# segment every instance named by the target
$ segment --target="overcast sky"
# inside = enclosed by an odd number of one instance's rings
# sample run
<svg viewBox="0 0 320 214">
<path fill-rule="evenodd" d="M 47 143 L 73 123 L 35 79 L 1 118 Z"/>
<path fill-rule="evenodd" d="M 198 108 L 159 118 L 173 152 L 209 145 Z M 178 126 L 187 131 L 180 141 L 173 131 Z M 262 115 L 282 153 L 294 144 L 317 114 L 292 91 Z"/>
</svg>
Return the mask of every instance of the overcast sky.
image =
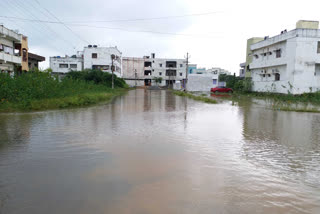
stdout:
<svg viewBox="0 0 320 214">
<path fill-rule="evenodd" d="M 167 58 L 183 58 L 188 51 L 191 55 L 191 63 L 198 64 L 198 67 L 220 67 L 238 75 L 239 64 L 245 61 L 246 40 L 251 37 L 275 36 L 285 29 L 291 30 L 295 28 L 295 22 L 301 19 L 320 21 L 320 1 L 315 0 L 295 1 L 289 1 L 271 0 L 267 1 L 249 0 L 238 1 L 234 0 L 121 0 L 113 1 L 95 0 L 0 0 L 1 16 L 17 17 L 27 19 L 49 21 L 57 21 L 48 11 L 55 15 L 58 19 L 65 23 L 74 33 L 61 24 L 51 24 L 12 19 L 0 17 L 0 23 L 11 29 L 18 29 L 20 33 L 27 35 L 29 39 L 29 51 L 46 57 L 47 61 L 40 66 L 46 68 L 49 64 L 49 56 L 64 55 L 71 55 L 82 49 L 88 43 L 103 46 L 116 46 L 123 52 L 123 56 L 140 57 L 156 52 L 156 57 Z M 204 13 L 211 13 L 207 15 L 163 19 L 128 21 L 102 22 L 100 21 L 143 19 Z M 159 33 L 149 33 L 150 31 Z"/>
</svg>

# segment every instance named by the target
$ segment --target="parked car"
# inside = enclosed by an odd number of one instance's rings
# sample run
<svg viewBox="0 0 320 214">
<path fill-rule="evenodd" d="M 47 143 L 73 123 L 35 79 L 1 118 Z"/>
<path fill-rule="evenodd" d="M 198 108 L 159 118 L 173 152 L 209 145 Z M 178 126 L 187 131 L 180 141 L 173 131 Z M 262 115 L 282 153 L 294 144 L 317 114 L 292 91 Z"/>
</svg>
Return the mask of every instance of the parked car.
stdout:
<svg viewBox="0 0 320 214">
<path fill-rule="evenodd" d="M 230 88 L 229 88 L 222 86 L 218 86 L 220 87 L 211 88 L 211 93 L 221 92 L 222 93 L 233 93 L 233 90 Z"/>
</svg>

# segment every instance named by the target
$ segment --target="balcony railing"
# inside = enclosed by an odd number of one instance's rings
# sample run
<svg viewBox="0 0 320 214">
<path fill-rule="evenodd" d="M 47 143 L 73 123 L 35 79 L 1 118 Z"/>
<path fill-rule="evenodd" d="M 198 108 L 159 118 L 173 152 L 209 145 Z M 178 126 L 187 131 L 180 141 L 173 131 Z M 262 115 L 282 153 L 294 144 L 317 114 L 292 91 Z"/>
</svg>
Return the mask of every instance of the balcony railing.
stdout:
<svg viewBox="0 0 320 214">
<path fill-rule="evenodd" d="M 6 62 L 17 64 L 21 64 L 22 60 L 23 59 L 19 56 L 17 56 L 9 54 L 2 52 L 0 52 L 0 60 L 2 60 Z"/>
<path fill-rule="evenodd" d="M 13 31 L 8 29 L 3 26 L 0 25 L 0 36 L 3 35 L 7 37 L 8 37 L 16 42 L 21 42 L 22 37 L 21 36 L 21 35 Z"/>
</svg>

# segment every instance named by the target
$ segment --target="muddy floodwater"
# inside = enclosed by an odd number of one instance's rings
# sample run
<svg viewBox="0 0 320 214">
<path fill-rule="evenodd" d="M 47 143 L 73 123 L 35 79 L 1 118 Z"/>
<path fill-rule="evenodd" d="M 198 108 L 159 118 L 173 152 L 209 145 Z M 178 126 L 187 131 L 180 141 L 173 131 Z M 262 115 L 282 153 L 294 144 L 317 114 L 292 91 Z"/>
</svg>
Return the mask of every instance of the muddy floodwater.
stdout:
<svg viewBox="0 0 320 214">
<path fill-rule="evenodd" d="M 115 99 L 112 103 L 85 108 L 30 113 L 0 114 L 0 214 L 7 214 L 165 214 L 194 214 L 233 213 L 237 214 L 258 213 L 320 213 L 320 114 L 273 111 L 254 102 L 236 103 L 226 100 L 219 104 L 208 104 L 173 95 L 170 91 L 156 91 L 135 90 Z"/>
</svg>

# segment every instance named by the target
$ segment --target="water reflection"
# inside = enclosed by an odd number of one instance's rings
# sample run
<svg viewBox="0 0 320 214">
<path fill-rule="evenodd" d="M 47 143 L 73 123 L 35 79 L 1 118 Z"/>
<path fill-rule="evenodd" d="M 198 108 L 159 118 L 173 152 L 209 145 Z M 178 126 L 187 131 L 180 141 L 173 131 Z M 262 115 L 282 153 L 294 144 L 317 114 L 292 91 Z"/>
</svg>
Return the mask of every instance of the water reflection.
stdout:
<svg viewBox="0 0 320 214">
<path fill-rule="evenodd" d="M 320 152 L 319 140 L 320 130 L 320 119 L 318 114 L 291 113 L 268 110 L 260 103 L 250 100 L 239 102 L 226 102 L 216 105 L 207 104 L 176 96 L 167 91 L 134 90 L 108 104 L 88 108 L 27 114 L 0 114 L 0 130 L 2 146 L 0 150 L 0 213 L 130 213 L 320 213 L 320 191 L 319 174 Z"/>
</svg>

